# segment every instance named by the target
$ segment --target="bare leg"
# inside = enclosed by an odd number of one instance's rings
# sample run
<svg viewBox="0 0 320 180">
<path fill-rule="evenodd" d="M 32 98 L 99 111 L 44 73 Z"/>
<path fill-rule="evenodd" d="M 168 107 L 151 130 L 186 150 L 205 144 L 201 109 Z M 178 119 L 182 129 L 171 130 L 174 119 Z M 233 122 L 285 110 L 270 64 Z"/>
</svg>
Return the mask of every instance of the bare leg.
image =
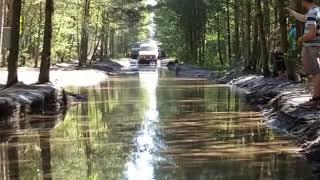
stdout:
<svg viewBox="0 0 320 180">
<path fill-rule="evenodd" d="M 318 74 L 313 76 L 312 75 L 312 79 L 313 93 L 314 97 L 320 97 L 320 74 Z"/>
<path fill-rule="evenodd" d="M 278 72 L 278 79 L 286 79 L 287 78 L 286 73 L 287 72 L 279 71 Z"/>
<path fill-rule="evenodd" d="M 278 71 L 278 75 L 277 79 L 282 79 L 283 78 L 283 74 L 282 71 Z"/>
<path fill-rule="evenodd" d="M 309 101 L 305 103 L 301 104 L 301 108 L 302 107 L 309 109 L 319 108 L 320 98 L 320 74 L 315 75 L 309 76 L 310 82 L 309 88 L 311 89 L 313 98 Z"/>
</svg>

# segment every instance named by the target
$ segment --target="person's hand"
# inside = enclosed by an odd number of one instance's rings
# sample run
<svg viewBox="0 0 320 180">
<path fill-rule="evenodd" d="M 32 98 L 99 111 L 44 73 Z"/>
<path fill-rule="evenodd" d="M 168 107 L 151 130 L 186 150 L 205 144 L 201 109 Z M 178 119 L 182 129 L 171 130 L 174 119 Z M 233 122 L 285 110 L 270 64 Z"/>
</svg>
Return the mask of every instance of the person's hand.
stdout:
<svg viewBox="0 0 320 180">
<path fill-rule="evenodd" d="M 297 44 L 300 48 L 302 46 L 303 42 L 303 37 L 299 37 L 297 41 Z"/>
</svg>

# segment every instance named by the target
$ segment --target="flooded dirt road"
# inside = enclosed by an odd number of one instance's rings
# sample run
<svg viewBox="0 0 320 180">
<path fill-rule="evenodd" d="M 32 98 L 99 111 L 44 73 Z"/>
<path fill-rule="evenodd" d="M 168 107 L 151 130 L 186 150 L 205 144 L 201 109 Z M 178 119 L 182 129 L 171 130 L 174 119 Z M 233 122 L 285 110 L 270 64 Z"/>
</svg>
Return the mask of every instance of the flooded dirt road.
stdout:
<svg viewBox="0 0 320 180">
<path fill-rule="evenodd" d="M 212 85 L 203 79 L 188 79 L 171 77 L 164 71 L 156 70 L 152 71 L 141 71 L 138 77 L 113 77 L 99 86 L 86 88 L 69 88 L 73 92 L 88 95 L 88 102 L 71 108 L 65 115 L 48 117 L 38 116 L 31 116 L 25 124 L 33 130 L 23 131 L 12 131 L 2 132 L 0 148 L 0 179 L 30 179 L 103 180 L 107 179 L 142 180 L 245 180 L 299 180 L 312 178 L 311 167 L 297 154 L 298 150 L 292 139 L 278 134 L 262 125 L 263 117 L 245 102 L 245 98 L 240 94 L 235 92 L 229 87 Z"/>
</svg>

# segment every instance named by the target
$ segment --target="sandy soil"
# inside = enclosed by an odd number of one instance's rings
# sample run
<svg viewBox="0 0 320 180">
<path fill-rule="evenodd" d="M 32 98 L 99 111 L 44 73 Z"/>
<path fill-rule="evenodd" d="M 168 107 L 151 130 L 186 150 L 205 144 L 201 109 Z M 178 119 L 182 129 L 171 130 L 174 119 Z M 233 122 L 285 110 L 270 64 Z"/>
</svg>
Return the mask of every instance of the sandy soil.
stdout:
<svg viewBox="0 0 320 180">
<path fill-rule="evenodd" d="M 102 71 L 88 68 L 81 69 L 77 68 L 74 64 L 60 64 L 57 66 L 53 66 L 50 74 L 51 78 L 51 82 L 56 85 L 63 87 L 72 86 L 90 86 L 98 84 L 102 81 L 106 80 L 108 77 L 106 73 Z M 25 84 L 32 84 L 37 82 L 38 77 L 39 73 L 39 69 L 34 68 L 20 67 L 18 71 L 18 75 L 19 81 Z M 0 72 L 0 84 L 5 84 L 7 79 L 7 70 L 1 67 Z"/>
</svg>

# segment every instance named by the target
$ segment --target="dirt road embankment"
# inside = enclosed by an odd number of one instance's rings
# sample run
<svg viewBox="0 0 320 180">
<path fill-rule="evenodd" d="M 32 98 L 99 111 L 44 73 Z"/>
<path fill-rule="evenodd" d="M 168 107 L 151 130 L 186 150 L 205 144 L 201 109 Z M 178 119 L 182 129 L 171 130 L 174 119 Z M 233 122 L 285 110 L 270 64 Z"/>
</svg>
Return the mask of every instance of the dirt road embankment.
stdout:
<svg viewBox="0 0 320 180">
<path fill-rule="evenodd" d="M 14 127 L 21 126 L 19 120 L 24 119 L 27 115 L 32 114 L 42 114 L 47 113 L 52 114 L 56 114 L 62 111 L 67 107 L 68 99 L 66 94 L 63 88 L 47 84 L 49 85 L 17 85 L 0 91 L 0 122 L 1 126 L 12 126 Z"/>
<path fill-rule="evenodd" d="M 5 126 L 20 126 L 21 121 L 27 116 L 33 114 L 44 114 L 48 115 L 61 113 L 66 110 L 69 104 L 73 104 L 78 101 L 83 101 L 87 98 L 80 95 L 67 93 L 64 89 L 68 87 L 91 86 L 97 85 L 108 79 L 108 69 L 100 70 L 92 66 L 81 68 L 74 64 L 60 64 L 52 67 L 50 74 L 51 83 L 47 84 L 37 85 L 34 84 L 37 80 L 39 74 L 39 70 L 34 68 L 19 68 L 18 73 L 20 84 L 4 89 L 4 85 L 6 82 L 7 73 L 6 69 L 0 69 L 0 127 Z M 109 66 L 106 62 L 105 67 Z"/>
<path fill-rule="evenodd" d="M 246 91 L 248 100 L 253 103 L 259 105 L 266 116 L 266 123 L 273 127 L 290 134 L 296 138 L 304 150 L 303 152 L 309 160 L 320 162 L 320 111 L 319 107 L 305 108 L 302 104 L 308 101 L 311 97 L 311 95 L 307 89 L 305 84 L 301 83 L 296 83 L 285 80 L 277 80 L 273 78 L 264 78 L 263 76 L 253 75 L 246 75 L 248 76 L 243 76 L 230 82 L 229 84 L 237 87 Z"/>
</svg>

